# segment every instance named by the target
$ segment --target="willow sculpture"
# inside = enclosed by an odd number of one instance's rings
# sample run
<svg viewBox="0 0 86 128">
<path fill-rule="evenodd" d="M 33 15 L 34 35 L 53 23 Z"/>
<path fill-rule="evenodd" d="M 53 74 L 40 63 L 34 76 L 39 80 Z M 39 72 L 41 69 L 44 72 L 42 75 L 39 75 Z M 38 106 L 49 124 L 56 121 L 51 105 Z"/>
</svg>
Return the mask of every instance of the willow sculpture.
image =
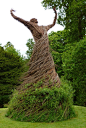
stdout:
<svg viewBox="0 0 86 128">
<path fill-rule="evenodd" d="M 53 8 L 53 9 L 55 13 L 55 17 L 53 23 L 53 24 L 46 26 L 38 26 L 37 23 L 38 23 L 37 19 L 34 18 L 29 21 L 29 22 L 17 17 L 12 13 L 15 10 L 11 10 L 11 14 L 13 18 L 19 21 L 25 25 L 31 32 L 34 38 L 35 42 L 34 49 L 33 47 L 33 52 L 31 58 L 29 62 L 29 70 L 27 73 L 27 75 L 25 75 L 23 83 L 14 91 L 13 96 L 10 101 L 9 108 L 7 114 L 7 116 L 16 120 L 21 121 L 41 122 L 54 122 L 60 120 L 64 120 L 73 117 L 74 113 L 73 109 L 72 108 L 72 91 L 71 87 L 67 86 L 67 84 L 64 84 L 63 86 L 62 81 L 60 85 L 60 80 L 58 75 L 55 71 L 55 68 L 53 59 L 49 51 L 49 43 L 48 39 L 47 32 L 50 28 L 54 26 L 56 21 L 57 15 L 55 8 Z"/>
<path fill-rule="evenodd" d="M 28 71 L 22 84 L 23 85 L 24 85 L 28 83 L 35 83 L 43 78 L 45 78 L 45 84 L 47 84 L 48 86 L 49 78 L 52 82 L 52 86 L 53 85 L 56 83 L 57 83 L 59 87 L 60 85 L 60 80 L 58 75 L 55 71 L 55 68 L 53 59 L 49 51 L 49 43 L 47 33 L 47 31 L 55 25 L 57 17 L 57 13 L 55 8 L 53 8 L 53 9 L 55 13 L 55 17 L 53 23 L 53 24 L 46 26 L 38 26 L 38 22 L 37 19 L 34 18 L 29 21 L 26 21 L 14 15 L 13 12 L 15 10 L 11 10 L 11 14 L 13 18 L 24 24 L 31 32 L 35 41 L 35 46 L 34 44 L 33 52 L 31 58 L 29 62 L 29 71 Z"/>
</svg>

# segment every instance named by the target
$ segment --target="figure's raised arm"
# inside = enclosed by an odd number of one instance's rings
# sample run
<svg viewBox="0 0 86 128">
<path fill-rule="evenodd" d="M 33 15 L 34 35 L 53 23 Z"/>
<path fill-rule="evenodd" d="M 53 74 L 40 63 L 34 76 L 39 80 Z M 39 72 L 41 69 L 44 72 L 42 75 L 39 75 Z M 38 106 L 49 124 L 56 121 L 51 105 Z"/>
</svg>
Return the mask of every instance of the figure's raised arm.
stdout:
<svg viewBox="0 0 86 128">
<path fill-rule="evenodd" d="M 57 13 L 55 7 L 53 8 L 55 15 L 55 16 L 52 24 L 47 26 L 45 27 L 47 27 L 47 31 L 55 25 L 57 17 Z"/>
<path fill-rule="evenodd" d="M 15 13 L 15 10 L 11 9 L 10 12 L 12 17 L 25 25 L 25 26 L 29 26 L 29 22 L 24 20 L 23 19 L 18 17 L 13 14 L 14 11 Z"/>
</svg>

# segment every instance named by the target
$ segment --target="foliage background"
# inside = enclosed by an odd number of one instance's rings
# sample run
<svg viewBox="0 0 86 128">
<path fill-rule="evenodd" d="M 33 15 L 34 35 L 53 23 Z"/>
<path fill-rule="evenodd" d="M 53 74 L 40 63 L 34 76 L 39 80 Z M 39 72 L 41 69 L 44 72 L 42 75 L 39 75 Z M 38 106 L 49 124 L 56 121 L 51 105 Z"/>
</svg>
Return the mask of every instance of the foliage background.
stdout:
<svg viewBox="0 0 86 128">
<path fill-rule="evenodd" d="M 9 97 L 12 93 L 12 91 L 15 87 L 19 85 L 20 81 L 19 83 L 19 78 L 24 69 L 23 67 L 24 63 L 23 57 L 21 57 L 19 51 L 16 51 L 16 50 L 10 42 L 8 42 L 5 47 L 5 50 L 4 48 L 0 46 L 0 107 L 3 107 L 5 103 L 8 103 L 9 99 Z"/>
</svg>

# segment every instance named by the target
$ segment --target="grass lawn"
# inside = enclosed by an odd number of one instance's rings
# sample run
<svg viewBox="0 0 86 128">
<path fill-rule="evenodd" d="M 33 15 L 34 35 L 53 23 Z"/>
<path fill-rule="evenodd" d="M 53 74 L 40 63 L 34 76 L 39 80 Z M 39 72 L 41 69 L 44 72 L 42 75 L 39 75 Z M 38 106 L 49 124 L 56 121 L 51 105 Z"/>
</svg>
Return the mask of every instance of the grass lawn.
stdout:
<svg viewBox="0 0 86 128">
<path fill-rule="evenodd" d="M 86 107 L 76 106 L 74 106 L 75 110 L 77 114 L 77 117 L 69 120 L 56 122 L 54 123 L 37 123 L 23 122 L 15 121 L 6 117 L 5 118 L 5 114 L 7 110 L 7 108 L 1 108 L 0 111 L 0 128 L 86 128 Z"/>
</svg>

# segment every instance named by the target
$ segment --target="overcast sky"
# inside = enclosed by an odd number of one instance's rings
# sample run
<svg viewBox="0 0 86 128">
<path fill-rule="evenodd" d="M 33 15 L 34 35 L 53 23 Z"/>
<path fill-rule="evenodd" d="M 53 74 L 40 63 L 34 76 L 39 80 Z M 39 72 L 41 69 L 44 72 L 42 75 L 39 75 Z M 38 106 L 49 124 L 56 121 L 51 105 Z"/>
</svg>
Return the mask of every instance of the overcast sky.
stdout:
<svg viewBox="0 0 86 128">
<path fill-rule="evenodd" d="M 43 6 L 41 5 L 41 1 L 43 0 L 0 0 L 0 45 L 1 43 L 3 47 L 9 40 L 12 43 L 17 50 L 20 50 L 20 53 L 25 56 L 25 51 L 26 53 L 27 48 L 26 44 L 28 39 L 31 38 L 33 38 L 29 30 L 21 23 L 12 18 L 12 16 L 10 14 L 10 10 L 11 8 L 17 11 L 14 14 L 19 17 L 23 19 L 28 21 L 32 18 L 37 18 L 38 20 L 38 25 L 48 25 L 54 22 L 53 21 L 55 15 L 52 9 L 45 10 Z M 50 33 L 52 31 L 56 31 L 54 32 L 65 29 L 61 26 L 57 24 L 54 27 L 47 32 Z"/>
</svg>

